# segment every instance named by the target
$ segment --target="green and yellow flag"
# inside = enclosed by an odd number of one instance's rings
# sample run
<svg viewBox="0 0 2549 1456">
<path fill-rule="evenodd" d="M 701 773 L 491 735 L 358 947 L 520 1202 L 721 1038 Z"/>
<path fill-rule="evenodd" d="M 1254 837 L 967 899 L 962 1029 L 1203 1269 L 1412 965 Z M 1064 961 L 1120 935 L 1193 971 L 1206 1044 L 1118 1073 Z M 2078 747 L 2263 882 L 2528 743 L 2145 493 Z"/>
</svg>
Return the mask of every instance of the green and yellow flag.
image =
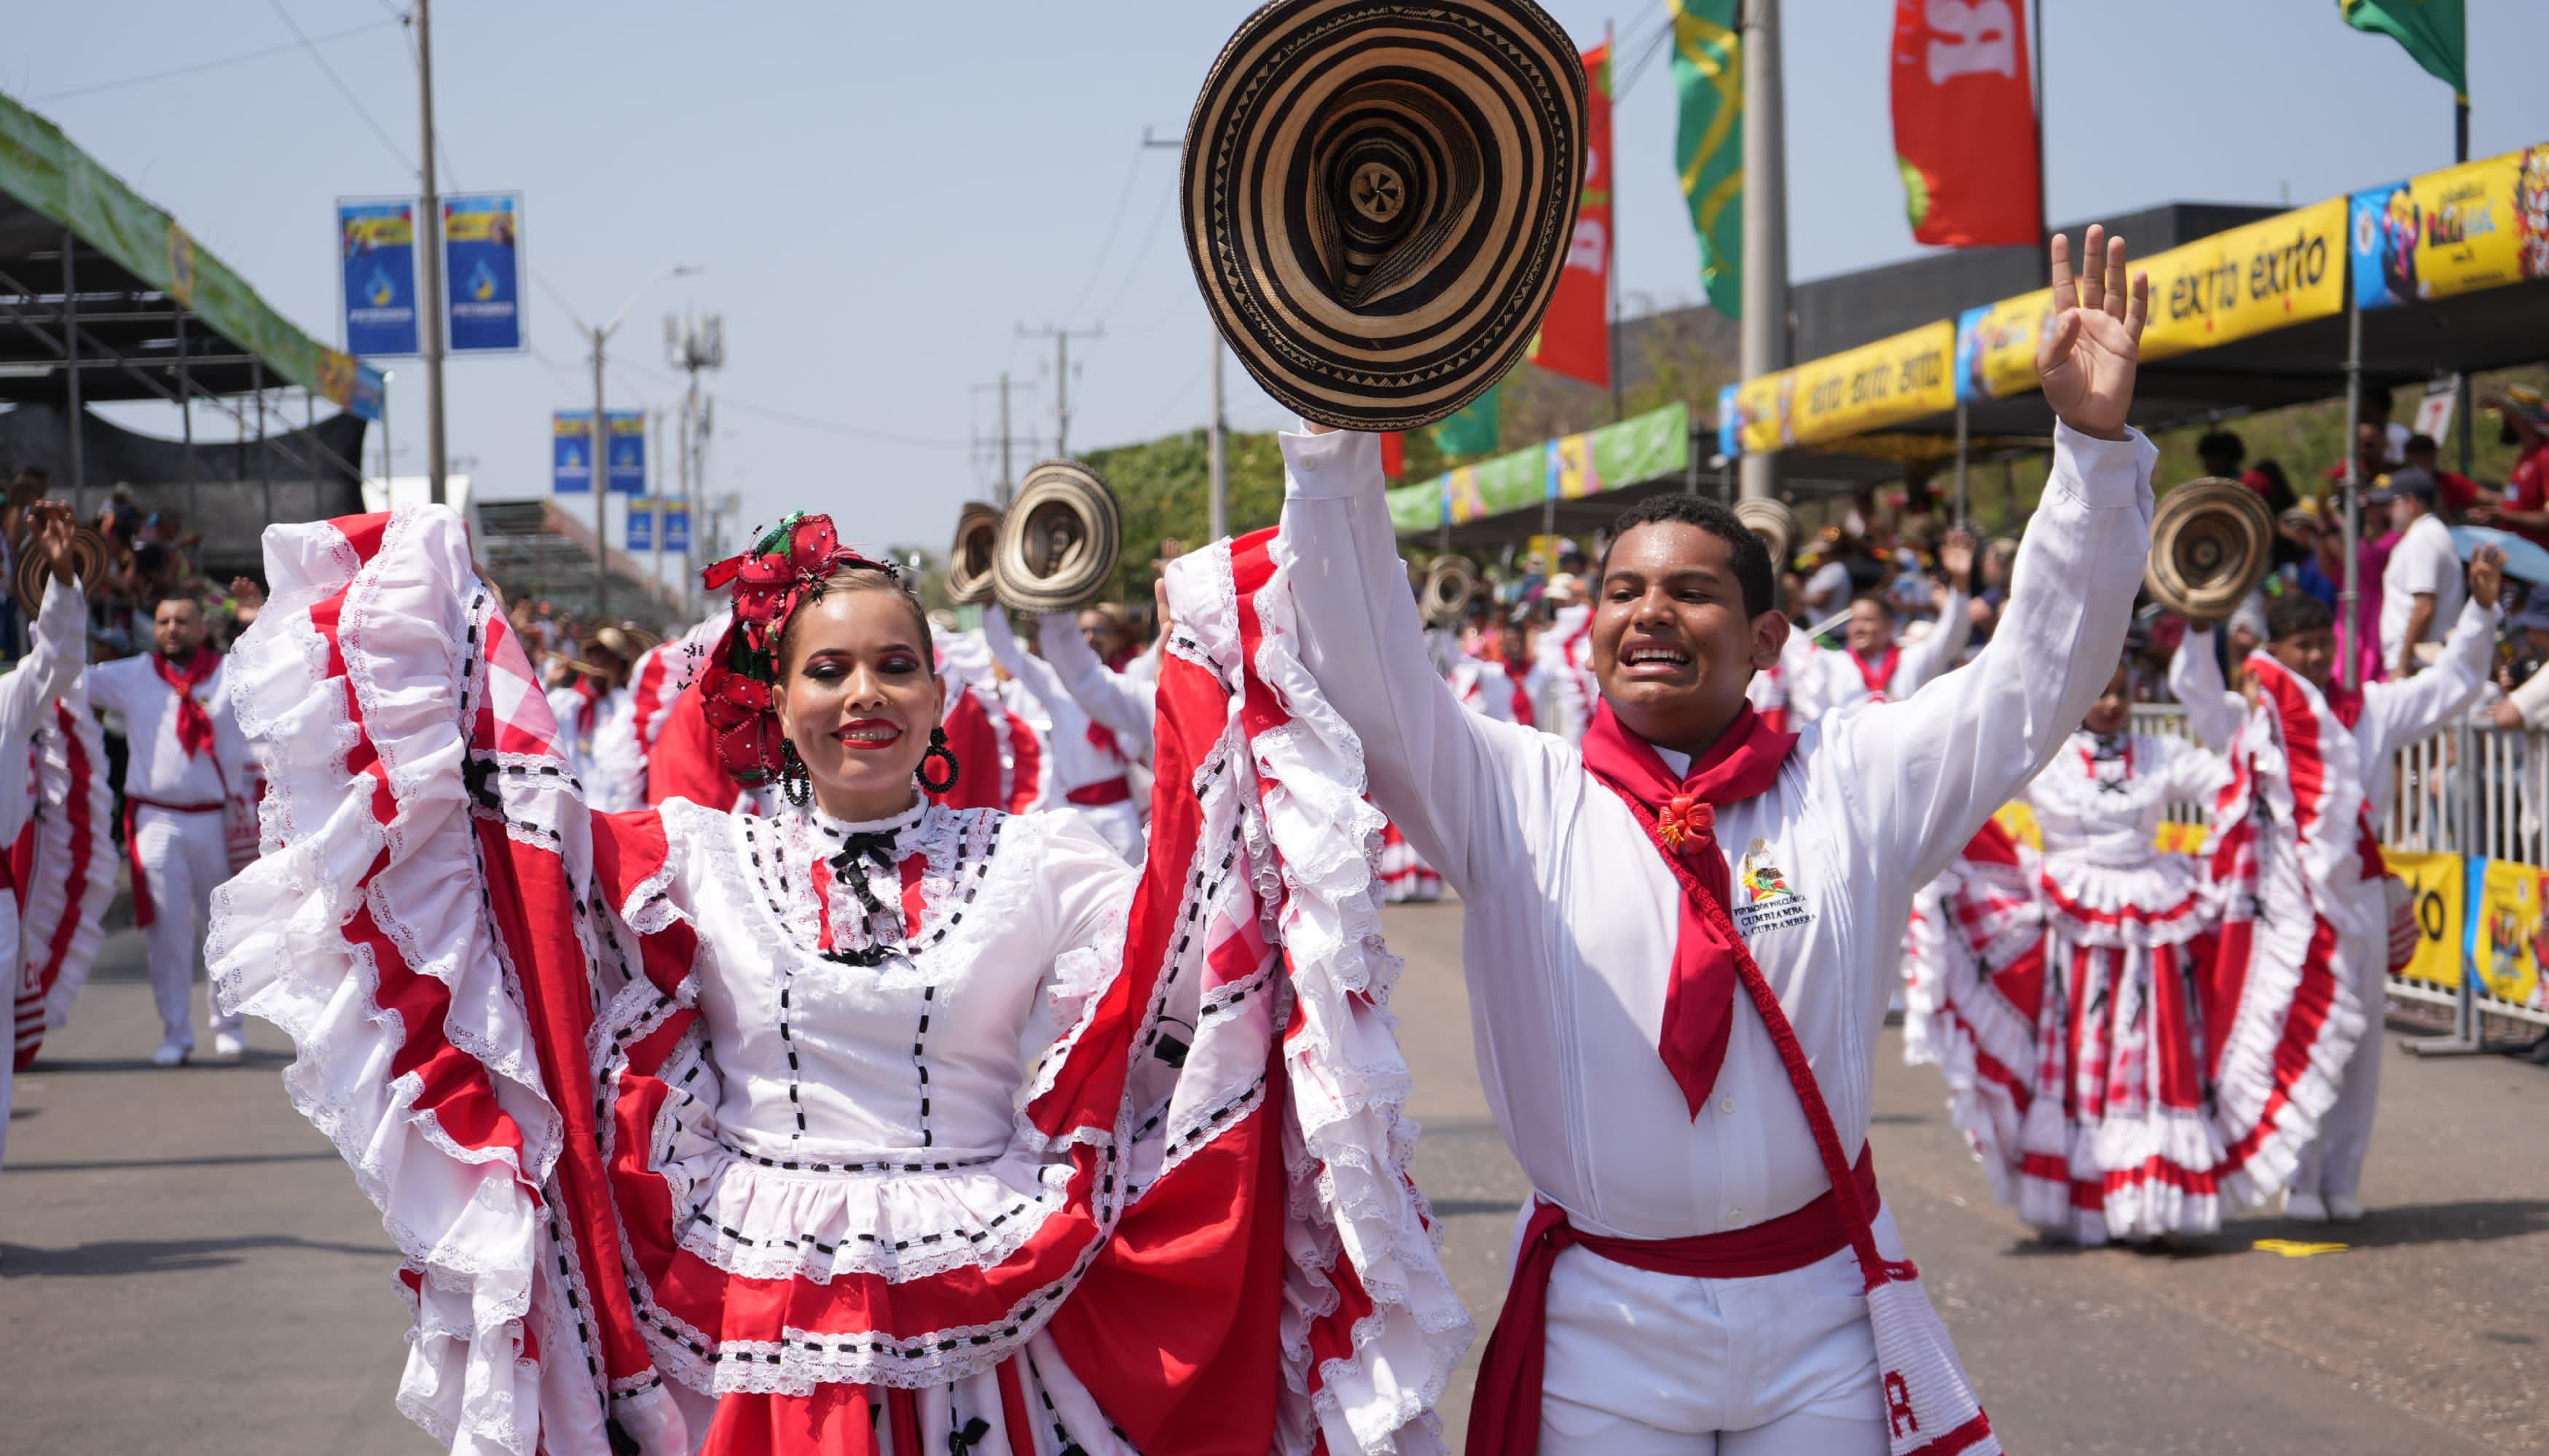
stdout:
<svg viewBox="0 0 2549 1456">
<path fill-rule="evenodd" d="M 2338 0 L 2343 20 L 2357 31 L 2387 35 L 2398 41 L 2423 69 L 2452 86 L 2457 100 L 2467 103 L 2467 43 L 2464 0 Z"/>
<path fill-rule="evenodd" d="M 1499 449 L 1501 435 L 1500 385 L 1492 387 L 1463 409 L 1432 426 L 1432 437 L 1445 456 L 1468 456 L 1488 453 Z"/>
<path fill-rule="evenodd" d="M 1743 59 L 1737 13 L 1739 0 L 1669 0 L 1673 27 L 1672 65 L 1680 97 L 1676 154 L 1679 176 L 1697 237 L 1701 278 L 1712 307 L 1729 318 L 1741 318 L 1743 255 L 1744 128 Z"/>
</svg>

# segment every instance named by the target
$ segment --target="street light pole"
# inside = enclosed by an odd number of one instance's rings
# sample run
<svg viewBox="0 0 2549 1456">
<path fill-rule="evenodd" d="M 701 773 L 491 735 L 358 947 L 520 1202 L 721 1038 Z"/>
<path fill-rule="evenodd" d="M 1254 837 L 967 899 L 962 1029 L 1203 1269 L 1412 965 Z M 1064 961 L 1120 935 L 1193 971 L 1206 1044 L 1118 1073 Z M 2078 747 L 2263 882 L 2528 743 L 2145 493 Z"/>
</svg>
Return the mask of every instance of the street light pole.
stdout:
<svg viewBox="0 0 2549 1456">
<path fill-rule="evenodd" d="M 429 18 L 429 0 L 415 0 L 413 17 L 418 58 L 421 132 L 421 200 L 418 235 L 423 261 L 420 339 L 425 400 L 428 489 L 431 503 L 446 502 L 446 443 L 443 387 L 444 339 L 444 286 L 440 203 L 437 188 Z"/>
<path fill-rule="evenodd" d="M 1208 535 L 1211 540 L 1220 541 L 1228 535 L 1227 504 L 1227 446 L 1223 374 L 1225 343 L 1216 330 L 1211 338 L 1210 390 L 1211 394 L 1208 441 Z"/>
<path fill-rule="evenodd" d="M 608 429 L 605 409 L 606 344 L 647 291 L 664 278 L 694 274 L 703 270 L 694 265 L 674 265 L 661 269 L 642 282 L 611 319 L 599 327 L 584 325 L 580 319 L 575 323 L 590 339 L 593 374 L 593 413 L 591 427 L 590 486 L 596 498 L 594 520 L 596 547 L 594 617 L 597 625 L 607 621 L 609 551 L 607 532 L 608 455 Z"/>
</svg>

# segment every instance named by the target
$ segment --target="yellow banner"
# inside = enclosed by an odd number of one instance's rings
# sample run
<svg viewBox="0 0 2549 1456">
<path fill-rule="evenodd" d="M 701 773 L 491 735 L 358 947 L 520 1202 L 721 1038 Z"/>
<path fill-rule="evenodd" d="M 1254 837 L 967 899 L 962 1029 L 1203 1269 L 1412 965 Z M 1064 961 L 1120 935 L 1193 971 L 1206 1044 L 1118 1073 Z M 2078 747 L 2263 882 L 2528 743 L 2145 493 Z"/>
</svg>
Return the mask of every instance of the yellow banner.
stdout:
<svg viewBox="0 0 2549 1456">
<path fill-rule="evenodd" d="M 1748 454 L 1830 442 L 1953 410 L 1954 323 L 1943 320 L 1744 383 L 1739 389 L 1737 404 L 1743 450 Z"/>
<path fill-rule="evenodd" d="M 2342 312 L 2348 200 L 2337 198 L 2196 240 L 2134 263 L 2135 271 L 2148 271 L 2151 287 L 2150 317 L 2141 342 L 2140 358 L 2150 361 L 2242 338 Z"/>
<path fill-rule="evenodd" d="M 2390 870 L 2407 881 L 2412 895 L 2420 940 L 2409 963 L 2399 973 L 2403 977 L 2449 989 L 2459 987 L 2463 972 L 2464 947 L 2464 908 L 2467 902 L 2465 860 L 2457 854 L 2385 849 L 2382 853 Z"/>
<path fill-rule="evenodd" d="M 1445 478 L 1452 522 L 1459 524 L 1477 519 L 1488 513 L 1480 491 L 1476 468 L 1472 465 L 1453 469 Z"/>
<path fill-rule="evenodd" d="M 2418 298 L 2443 298 L 2549 276 L 2549 145 L 2540 145 L 2414 178 L 2407 186 L 2418 219 L 2413 274 Z"/>
<path fill-rule="evenodd" d="M 1590 434 L 1580 433 L 1560 437 L 1553 441 L 1559 499 L 1581 499 L 1599 492 L 1604 484 L 1594 466 Z"/>
<path fill-rule="evenodd" d="M 2541 989 L 2541 960 L 2543 949 L 2542 874 L 2540 867 L 2502 861 L 2488 861 L 2480 892 L 2480 922 L 2471 947 L 2478 975 L 2494 996 L 2525 1006 L 2549 1004 Z"/>
<path fill-rule="evenodd" d="M 2164 853 L 2195 855 L 2203 850 L 2210 832 L 2208 826 L 2198 823 L 2164 822 L 2158 826 L 2154 836 L 2156 847 Z"/>
</svg>

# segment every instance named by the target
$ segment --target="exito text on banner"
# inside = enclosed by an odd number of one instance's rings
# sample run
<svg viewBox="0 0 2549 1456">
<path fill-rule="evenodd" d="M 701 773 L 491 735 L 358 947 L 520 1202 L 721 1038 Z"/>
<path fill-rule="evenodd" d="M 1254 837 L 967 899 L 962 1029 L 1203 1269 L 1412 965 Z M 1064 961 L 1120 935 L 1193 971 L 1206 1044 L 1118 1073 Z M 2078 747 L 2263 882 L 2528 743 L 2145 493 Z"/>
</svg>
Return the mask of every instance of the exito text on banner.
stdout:
<svg viewBox="0 0 2549 1456">
<path fill-rule="evenodd" d="M 419 324 L 415 259 L 415 202 L 398 200 L 339 200 L 337 216 L 345 351 L 352 356 L 377 358 L 407 356 L 419 353 Z"/>
<path fill-rule="evenodd" d="M 2208 236 L 2155 255 L 2137 265 L 2150 279 L 2149 319 L 2139 349 L 2145 362 L 2224 343 L 2342 312 L 2348 207 L 2346 199 L 2338 198 Z"/>
<path fill-rule="evenodd" d="M 1744 383 L 1737 393 L 1738 433 L 1746 454 L 1826 443 L 1953 410 L 1955 403 L 1953 368 L 1957 329 L 1953 322 L 1943 320 Z"/>
<path fill-rule="evenodd" d="M 511 193 L 448 197 L 442 202 L 448 349 L 455 351 L 514 351 L 523 347 L 520 284 L 520 195 Z"/>
</svg>

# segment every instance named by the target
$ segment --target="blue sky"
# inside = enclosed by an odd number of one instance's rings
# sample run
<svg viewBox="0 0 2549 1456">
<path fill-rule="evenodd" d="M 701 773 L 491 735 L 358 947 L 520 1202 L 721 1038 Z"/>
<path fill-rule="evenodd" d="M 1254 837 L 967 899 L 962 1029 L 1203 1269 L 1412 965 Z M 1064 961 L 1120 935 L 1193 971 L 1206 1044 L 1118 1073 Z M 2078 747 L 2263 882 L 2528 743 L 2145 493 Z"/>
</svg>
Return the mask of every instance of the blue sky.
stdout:
<svg viewBox="0 0 2549 1456">
<path fill-rule="evenodd" d="M 683 305 L 724 314 L 727 339 L 712 476 L 758 521 L 796 507 L 829 509 L 859 540 L 939 542 L 991 476 L 973 441 L 992 431 L 988 383 L 1005 368 L 1035 391 L 1020 400 L 1021 430 L 1052 441 L 1051 345 L 1017 338 L 1018 324 L 1104 325 L 1105 339 L 1073 347 L 1072 443 L 1083 448 L 1150 437 L 1203 421 L 1209 334 L 1175 225 L 1176 151 L 1141 149 L 1143 131 L 1178 136 L 1204 69 L 1248 6 L 1212 0 L 1058 4 L 565 3 L 440 0 L 435 9 L 437 98 L 448 189 L 523 191 L 531 354 L 455 360 L 448 372 L 450 449 L 492 497 L 545 490 L 548 410 L 589 401 L 590 373 L 566 311 L 605 318 L 659 266 L 704 266 L 649 293 L 614 342 L 613 408 L 670 403 L 659 318 Z M 413 189 L 414 78 L 393 0 L 124 0 L 25 8 L 13 18 L 0 83 L 176 217 L 307 329 L 336 337 L 332 200 Z M 2056 218 L 2172 200 L 2302 203 L 2450 161 L 2450 97 L 2390 42 L 2344 29 L 2332 0 L 2046 0 L 2049 197 Z M 1786 0 L 1792 268 L 1803 279 L 1913 254 L 1891 152 L 1887 89 L 1888 0 Z M 1616 119 L 1620 269 L 1631 313 L 1696 299 L 1694 248 L 1672 172 L 1673 85 L 1660 55 L 1634 82 Z M 2477 156 L 2549 138 L 2549 3 L 2469 0 Z M 1549 9 L 1588 46 L 1611 19 L 1626 43 L 1654 25 L 1661 2 L 1554 0 Z M 399 472 L 422 469 L 421 391 L 411 365 L 392 388 Z M 1285 417 L 1233 366 L 1233 424 L 1271 429 Z M 266 57 L 129 86 L 106 83 L 275 46 Z M 288 14 L 372 120 L 298 46 Z"/>
</svg>

